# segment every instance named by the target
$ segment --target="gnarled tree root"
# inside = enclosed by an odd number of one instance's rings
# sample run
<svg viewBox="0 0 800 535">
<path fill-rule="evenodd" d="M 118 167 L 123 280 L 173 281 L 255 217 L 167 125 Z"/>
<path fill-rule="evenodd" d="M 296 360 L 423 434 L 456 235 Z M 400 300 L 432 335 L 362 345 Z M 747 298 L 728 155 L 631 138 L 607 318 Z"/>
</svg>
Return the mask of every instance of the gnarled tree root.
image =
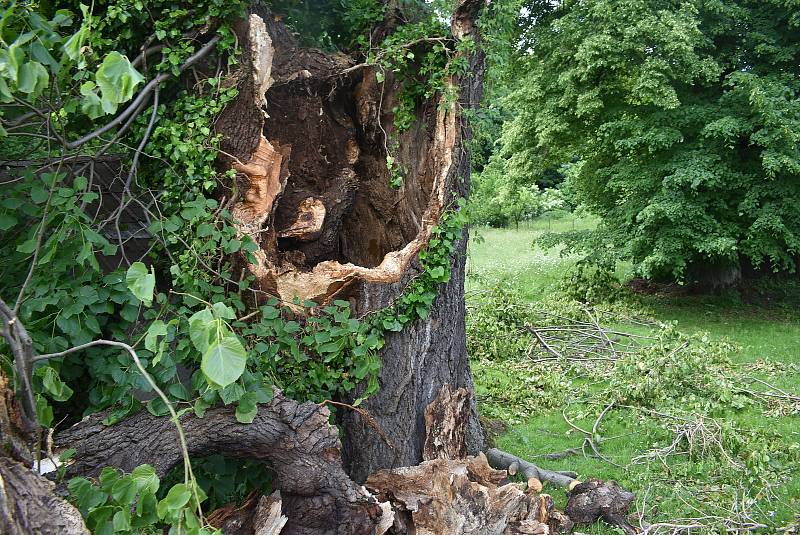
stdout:
<svg viewBox="0 0 800 535">
<path fill-rule="evenodd" d="M 276 472 L 275 486 L 282 492 L 282 513 L 289 518 L 281 534 L 290 535 L 345 534 L 349 535 L 374 534 L 383 514 L 381 507 L 374 498 L 350 479 L 342 468 L 338 432 L 329 422 L 329 410 L 312 403 L 300 404 L 279 394 L 269 404 L 261 405 L 253 424 L 241 424 L 236 421 L 233 409 L 222 407 L 208 410 L 202 419 L 187 413 L 181 419 L 191 457 L 200 457 L 212 454 L 263 460 L 270 463 Z M 113 466 L 128 472 L 140 464 L 151 464 L 160 476 L 181 462 L 182 457 L 175 427 L 168 418 L 155 417 L 144 411 L 110 427 L 102 425 L 102 415 L 94 415 L 56 436 L 56 445 L 76 449 L 75 462 L 67 468 L 67 476 L 98 476 L 104 466 Z"/>
</svg>

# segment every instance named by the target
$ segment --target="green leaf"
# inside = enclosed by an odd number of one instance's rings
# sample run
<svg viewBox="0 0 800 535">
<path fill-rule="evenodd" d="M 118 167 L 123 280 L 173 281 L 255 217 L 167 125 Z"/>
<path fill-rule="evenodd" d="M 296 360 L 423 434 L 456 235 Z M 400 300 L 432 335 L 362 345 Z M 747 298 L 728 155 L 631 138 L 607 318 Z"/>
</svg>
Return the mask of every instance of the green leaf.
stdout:
<svg viewBox="0 0 800 535">
<path fill-rule="evenodd" d="M 36 376 L 41 377 L 44 388 L 53 400 L 61 402 L 66 401 L 72 396 L 73 390 L 65 383 L 61 380 L 56 370 L 49 366 L 44 366 L 36 370 Z"/>
<path fill-rule="evenodd" d="M 126 275 L 126 284 L 131 293 L 141 301 L 148 307 L 152 305 L 153 293 L 155 286 L 155 274 L 148 272 L 147 267 L 141 262 L 135 262 L 129 268 Z"/>
<path fill-rule="evenodd" d="M 102 95 L 103 109 L 108 113 L 115 113 L 118 104 L 126 102 L 131 99 L 137 86 L 144 81 L 144 77 L 133 67 L 128 58 L 114 50 L 105 57 L 95 76 L 96 81 Z"/>
<path fill-rule="evenodd" d="M 84 25 L 66 41 L 63 47 L 63 51 L 70 60 L 76 60 L 81 58 L 81 50 L 86 39 L 89 33 L 89 29 L 88 25 Z"/>
<path fill-rule="evenodd" d="M 257 395 L 252 392 L 248 392 L 240 398 L 235 412 L 235 416 L 238 422 L 248 424 L 252 423 L 258 411 L 257 404 Z"/>
<path fill-rule="evenodd" d="M 120 478 L 114 483 L 111 489 L 111 495 L 116 502 L 120 504 L 132 504 L 139 489 L 137 487 L 136 483 L 132 477 L 128 475 Z"/>
<path fill-rule="evenodd" d="M 189 334 L 193 345 L 199 352 L 204 353 L 208 350 L 211 338 L 215 333 L 217 322 L 214 318 L 210 309 L 206 308 L 192 315 L 189 319 Z"/>
<path fill-rule="evenodd" d="M 36 406 L 37 418 L 40 424 L 45 427 L 49 427 L 52 425 L 54 416 L 52 408 L 44 397 L 38 394 L 36 395 Z"/>
<path fill-rule="evenodd" d="M 41 63 L 32 61 L 22 64 L 19 70 L 19 77 L 17 85 L 19 91 L 28 94 L 33 98 L 39 95 L 49 84 L 49 76 L 47 71 Z"/>
<path fill-rule="evenodd" d="M 159 518 L 164 519 L 168 518 L 168 515 L 172 516 L 186 505 L 191 497 L 191 493 L 189 488 L 186 484 L 180 483 L 172 487 L 164 498 L 158 502 L 157 511 Z"/>
<path fill-rule="evenodd" d="M 218 318 L 232 320 L 236 319 L 235 311 L 221 302 L 213 304 L 212 308 L 214 315 Z"/>
<path fill-rule="evenodd" d="M 18 221 L 16 217 L 10 214 L 5 213 L 0 215 L 0 230 L 6 231 L 16 225 Z"/>
<path fill-rule="evenodd" d="M 131 531 L 131 515 L 129 509 L 123 508 L 115 513 L 112 521 L 114 532 Z"/>
<path fill-rule="evenodd" d="M 203 355 L 201 365 L 201 370 L 210 383 L 223 387 L 233 383 L 244 373 L 247 357 L 246 351 L 235 335 L 229 335 L 214 342 Z"/>
<path fill-rule="evenodd" d="M 155 354 L 151 365 L 156 365 L 160 360 L 166 345 L 164 339 L 158 344 L 158 336 L 166 336 L 168 333 L 168 326 L 161 320 L 155 320 L 148 328 L 144 341 L 146 349 Z"/>
<path fill-rule="evenodd" d="M 79 477 L 71 479 L 67 485 L 71 495 L 75 500 L 78 507 L 84 515 L 91 509 L 95 508 L 107 502 L 107 495 L 85 478 Z"/>
<path fill-rule="evenodd" d="M 145 464 L 136 467 L 130 474 L 136 485 L 139 492 L 146 492 L 153 493 L 157 492 L 160 483 L 159 478 L 151 465 Z"/>
</svg>

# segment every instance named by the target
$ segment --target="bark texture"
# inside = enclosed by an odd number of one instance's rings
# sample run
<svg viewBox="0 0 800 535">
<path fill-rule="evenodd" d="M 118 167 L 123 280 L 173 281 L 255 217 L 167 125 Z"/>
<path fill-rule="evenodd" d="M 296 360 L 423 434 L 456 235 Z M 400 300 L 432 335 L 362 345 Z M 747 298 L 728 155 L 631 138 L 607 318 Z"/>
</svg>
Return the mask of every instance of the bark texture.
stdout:
<svg viewBox="0 0 800 535">
<path fill-rule="evenodd" d="M 0 370 L 0 455 L 0 533 L 7 535 L 84 535 L 89 533 L 78 510 L 69 503 L 54 493 L 54 484 L 30 469 L 34 457 L 29 448 L 29 430 L 21 408 L 9 386 L 8 380 Z"/>
<path fill-rule="evenodd" d="M 430 460 L 438 458 L 449 459 L 462 459 L 468 457 L 468 450 L 466 442 L 466 426 L 469 421 L 472 396 L 470 392 L 463 388 L 453 390 L 449 384 L 445 384 L 436 399 L 425 410 L 426 436 L 423 453 L 424 460 Z"/>
<path fill-rule="evenodd" d="M 8 535 L 90 535 L 77 509 L 54 493 L 54 484 L 40 476 L 27 467 L 6 457 L 0 457 L 0 533 Z"/>
<path fill-rule="evenodd" d="M 191 456 L 200 457 L 213 454 L 262 460 L 271 463 L 276 473 L 275 486 L 281 491 L 282 511 L 289 519 L 281 533 L 288 535 L 319 535 L 323 534 L 374 535 L 384 513 L 375 499 L 352 481 L 342 469 L 338 430 L 329 424 L 329 410 L 312 403 L 299 404 L 278 394 L 270 404 L 260 406 L 258 414 L 252 424 L 241 424 L 236 421 L 233 409 L 219 408 L 209 410 L 202 419 L 188 413 L 181 418 Z M 128 472 L 140 464 L 151 464 L 160 476 L 182 461 L 176 429 L 168 418 L 155 417 L 143 411 L 111 427 L 102 425 L 102 415 L 94 415 L 56 436 L 57 446 L 76 448 L 75 462 L 68 467 L 67 476 L 98 476 L 104 466 L 113 466 Z"/>
<path fill-rule="evenodd" d="M 428 318 L 407 326 L 402 332 L 389 334 L 381 355 L 383 365 L 380 374 L 380 390 L 362 405 L 375 417 L 397 447 L 392 449 L 354 414 L 345 414 L 341 422 L 345 432 L 343 438 L 345 460 L 348 471 L 356 481 L 364 481 L 369 474 L 383 468 L 415 465 L 423 459 L 425 433 L 425 410 L 446 384 L 472 392 L 474 388 L 466 346 L 464 286 L 467 237 L 466 229 L 455 250 L 450 281 L 440 286 Z M 469 58 L 472 75 L 451 82 L 459 86 L 460 98 L 453 110 L 454 143 L 448 150 L 451 164 L 448 170 L 451 197 L 468 196 L 470 172 L 469 158 L 464 144 L 471 136 L 471 130 L 459 111 L 477 107 L 481 99 L 484 68 L 484 57 L 478 45 L 478 52 Z M 462 0 L 456 12 L 452 30 L 455 37 L 470 35 L 479 43 L 480 39 L 474 24 L 482 2 L 475 0 Z M 484 438 L 473 396 L 470 402 L 465 441 L 468 452 L 473 455 L 484 448 Z M 361 293 L 370 308 L 389 305 L 404 285 L 400 284 Z M 412 265 L 406 274 L 406 281 L 414 276 L 416 267 Z"/>
</svg>

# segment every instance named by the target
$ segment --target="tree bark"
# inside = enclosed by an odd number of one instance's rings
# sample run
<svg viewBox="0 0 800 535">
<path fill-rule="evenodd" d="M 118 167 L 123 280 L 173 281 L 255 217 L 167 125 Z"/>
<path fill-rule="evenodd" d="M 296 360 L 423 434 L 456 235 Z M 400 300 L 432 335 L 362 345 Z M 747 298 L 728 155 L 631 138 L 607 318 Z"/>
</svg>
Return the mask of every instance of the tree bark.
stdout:
<svg viewBox="0 0 800 535">
<path fill-rule="evenodd" d="M 460 91 L 458 102 L 447 102 L 440 94 L 417 106 L 415 123 L 402 134 L 395 131 L 392 111 L 402 85 L 389 71 L 383 84 L 377 82 L 375 67 L 356 63 L 353 57 L 300 48 L 284 26 L 259 5 L 237 31 L 246 52 L 238 82 L 239 95 L 216 123 L 225 156 L 221 164 L 236 169 L 242 197 L 232 210 L 240 234 L 252 237 L 260 246 L 255 262 L 245 266 L 256 278 L 262 296 L 276 296 L 287 304 L 297 297 L 324 305 L 336 299 L 348 299 L 357 315 L 362 315 L 391 305 L 420 271 L 418 253 L 425 247 L 440 216 L 457 197 L 466 197 L 469 189 L 469 159 L 465 142 L 472 136 L 462 110 L 476 107 L 481 97 L 484 61 L 481 51 L 471 55 L 469 76 L 447 80 Z M 453 254 L 451 281 L 440 286 L 429 317 L 388 335 L 381 356 L 380 389 L 363 404 L 390 438 L 391 446 L 357 415 L 347 412 L 338 417 L 343 430 L 343 451 L 347 472 L 359 483 L 377 469 L 418 464 L 423 458 L 426 408 L 445 384 L 473 391 L 465 340 L 464 270 L 467 236 L 465 231 Z M 479 39 L 475 23 L 482 0 L 461 0 L 452 19 L 452 37 Z M 467 425 L 469 454 L 483 448 L 483 436 L 473 398 Z M 386 161 L 389 141 L 396 142 L 395 159 L 407 170 L 400 189 L 392 189 Z M 358 391 L 343 402 L 351 403 L 362 393 Z"/>
<path fill-rule="evenodd" d="M 54 484 L 40 476 L 29 468 L 9 458 L 0 456 L 0 533 L 8 535 L 90 535 L 77 509 L 54 493 Z"/>
</svg>

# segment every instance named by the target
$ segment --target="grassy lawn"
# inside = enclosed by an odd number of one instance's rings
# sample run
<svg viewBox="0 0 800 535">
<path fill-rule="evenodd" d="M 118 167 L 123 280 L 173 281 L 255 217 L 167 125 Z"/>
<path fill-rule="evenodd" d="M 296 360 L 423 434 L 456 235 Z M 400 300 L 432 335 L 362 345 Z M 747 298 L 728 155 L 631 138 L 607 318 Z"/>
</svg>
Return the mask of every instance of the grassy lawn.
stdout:
<svg viewBox="0 0 800 535">
<path fill-rule="evenodd" d="M 498 447 L 550 469 L 577 471 L 580 478 L 614 479 L 637 495 L 636 509 L 650 522 L 702 517 L 708 526 L 692 533 L 717 533 L 725 519 L 750 520 L 770 526 L 762 531 L 771 533 L 800 519 L 800 467 L 796 462 L 800 448 L 800 403 L 778 407 L 754 404 L 738 409 L 726 406 L 721 410 L 687 411 L 682 416 L 700 415 L 721 426 L 722 448 L 660 458 L 637 458 L 653 448 L 668 446 L 675 436 L 675 421 L 644 417 L 640 409 L 619 408 L 609 412 L 599 429 L 599 446 L 606 460 L 580 453 L 552 461 L 543 455 L 581 446 L 584 437 L 564 420 L 561 404 L 548 403 L 548 393 L 563 395 L 563 389 L 581 391 L 580 401 L 566 409 L 573 424 L 589 430 L 605 404 L 603 398 L 590 401 L 593 391 L 599 394 L 609 387 L 613 371 L 576 372 L 568 366 L 553 373 L 553 366 L 522 357 L 501 357 L 474 361 L 477 394 L 482 411 L 508 424 L 495 441 Z M 732 343 L 726 354 L 737 373 L 762 379 L 796 396 L 800 394 L 800 321 L 797 293 L 782 296 L 773 294 L 763 298 L 743 300 L 738 294 L 708 297 L 682 297 L 632 296 L 632 306 L 654 320 L 673 323 L 681 333 L 706 335 L 707 339 Z M 543 219 L 521 225 L 519 229 L 473 229 L 468 258 L 467 300 L 472 315 L 479 306 L 479 298 L 498 283 L 508 284 L 525 303 L 534 305 L 558 292 L 558 283 L 577 259 L 531 247 L 532 241 L 544 232 L 591 228 L 593 220 L 568 217 L 552 220 Z M 649 409 L 674 414 L 677 406 L 663 402 Z M 517 408 L 495 400 L 512 391 Z M 563 505 L 566 496 L 561 489 L 545 488 Z M 614 529 L 599 525 L 588 528 L 592 533 L 615 533 Z M 624 265 L 617 274 L 624 278 Z M 632 332 L 643 328 L 630 326 Z"/>
</svg>

